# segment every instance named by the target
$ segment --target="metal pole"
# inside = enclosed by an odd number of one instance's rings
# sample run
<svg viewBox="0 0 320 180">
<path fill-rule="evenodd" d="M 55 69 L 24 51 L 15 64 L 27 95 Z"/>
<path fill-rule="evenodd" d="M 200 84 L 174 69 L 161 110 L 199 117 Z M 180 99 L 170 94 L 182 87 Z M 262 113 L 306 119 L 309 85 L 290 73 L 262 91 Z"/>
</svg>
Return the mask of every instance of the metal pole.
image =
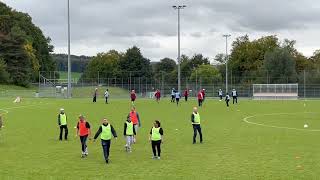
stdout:
<svg viewBox="0 0 320 180">
<path fill-rule="evenodd" d="M 228 58 L 229 60 L 228 53 L 228 38 L 232 35 L 227 34 L 222 36 L 226 38 L 226 93 L 228 93 Z"/>
<path fill-rule="evenodd" d="M 71 98 L 71 65 L 70 50 L 70 0 L 67 0 L 67 4 L 68 14 L 67 12 L 68 20 L 68 87 L 67 91 L 68 95 L 68 98 Z"/>
<path fill-rule="evenodd" d="M 181 70 L 180 61 L 181 63 L 180 58 L 180 8 L 178 8 L 178 92 L 182 91 L 181 90 Z"/>
<path fill-rule="evenodd" d="M 304 69 L 304 100 L 306 97 L 306 74 Z"/>
</svg>

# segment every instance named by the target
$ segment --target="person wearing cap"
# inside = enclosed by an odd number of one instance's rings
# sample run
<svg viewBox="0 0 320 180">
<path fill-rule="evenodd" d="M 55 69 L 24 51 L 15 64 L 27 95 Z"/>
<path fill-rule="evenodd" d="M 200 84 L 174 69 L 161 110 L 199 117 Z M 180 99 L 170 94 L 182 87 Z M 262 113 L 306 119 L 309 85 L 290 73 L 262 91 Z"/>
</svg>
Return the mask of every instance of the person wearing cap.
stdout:
<svg viewBox="0 0 320 180">
<path fill-rule="evenodd" d="M 109 161 L 109 156 L 110 152 L 111 140 L 112 136 L 115 138 L 117 138 L 117 135 L 115 130 L 112 125 L 108 122 L 107 118 L 104 118 L 102 122 L 102 124 L 99 128 L 94 137 L 94 143 L 100 134 L 101 134 L 100 139 L 101 137 L 101 143 L 105 160 L 105 161 L 108 165 Z"/>
<path fill-rule="evenodd" d="M 193 111 L 193 112 L 191 116 L 191 120 L 194 132 L 193 139 L 193 144 L 197 143 L 196 142 L 197 132 L 199 133 L 200 137 L 200 143 L 204 142 L 203 141 L 201 126 L 200 123 L 201 125 L 201 120 L 200 115 L 196 106 L 195 108 L 194 106 Z"/>
<path fill-rule="evenodd" d="M 77 129 L 77 133 L 76 135 L 80 137 L 81 146 L 82 154 L 82 158 L 86 157 L 88 154 L 87 144 L 86 144 L 88 137 L 90 138 L 91 131 L 90 128 L 90 124 L 86 121 L 84 116 L 82 115 L 80 115 L 79 118 L 79 120 L 76 127 Z"/>
<path fill-rule="evenodd" d="M 93 101 L 94 103 L 97 102 L 98 88 L 95 88 L 95 90 L 93 94 Z"/>
<path fill-rule="evenodd" d="M 67 140 L 68 138 L 68 130 L 67 121 L 67 117 L 63 108 L 62 109 L 61 107 L 60 112 L 58 116 L 58 126 L 60 127 L 60 131 L 59 140 L 62 141 L 63 133 L 64 130 L 64 139 Z"/>
</svg>

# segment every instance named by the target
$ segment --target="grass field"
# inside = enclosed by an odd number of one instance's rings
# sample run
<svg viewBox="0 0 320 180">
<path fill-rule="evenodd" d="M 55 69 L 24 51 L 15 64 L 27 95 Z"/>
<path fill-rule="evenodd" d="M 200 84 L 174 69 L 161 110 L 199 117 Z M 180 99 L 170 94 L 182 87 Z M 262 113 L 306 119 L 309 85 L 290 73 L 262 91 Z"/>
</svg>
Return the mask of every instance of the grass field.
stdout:
<svg viewBox="0 0 320 180">
<path fill-rule="evenodd" d="M 60 79 L 62 79 L 66 80 L 68 77 L 68 72 L 63 71 L 59 71 Z M 81 76 L 82 74 L 83 73 L 73 72 L 72 71 L 71 76 L 73 79 L 78 79 L 76 80 L 80 79 Z"/>
<path fill-rule="evenodd" d="M 110 179 L 167 179 L 245 179 L 320 179 L 320 145 L 318 141 L 320 134 L 320 101 L 259 101 L 243 100 L 237 105 L 226 108 L 224 102 L 208 99 L 205 104 L 200 110 L 204 140 L 203 144 L 192 144 L 192 128 L 190 124 L 190 117 L 192 109 L 196 102 L 192 100 L 187 103 L 183 102 L 179 108 L 170 103 L 168 99 L 164 99 L 158 104 L 152 100 L 138 99 L 136 106 L 142 121 L 142 127 L 138 134 L 138 142 L 134 145 L 132 154 L 128 154 L 124 152 L 123 124 L 131 103 L 127 100 L 112 100 L 108 106 L 100 98 L 97 104 L 92 104 L 90 99 L 61 100 L 57 99 L 26 99 L 20 104 L 12 104 L 12 99 L 1 99 L 0 103 L 1 111 L 5 119 L 4 123 L 5 127 L 0 131 L 0 179 Z M 74 128 L 79 113 L 83 113 L 91 124 L 93 133 L 98 129 L 101 118 L 107 117 L 118 132 L 119 138 L 112 141 L 110 164 L 106 165 L 103 159 L 100 142 L 88 142 L 89 156 L 85 159 L 80 158 L 81 153 L 79 140 L 75 136 Z M 147 138 L 154 119 L 160 119 L 165 135 L 165 139 L 162 149 L 162 160 L 151 160 L 151 148 Z M 57 114 L 60 107 L 64 107 L 69 119 L 69 141 L 58 142 Z M 310 128 L 304 129 L 303 124 L 308 124 Z"/>
</svg>

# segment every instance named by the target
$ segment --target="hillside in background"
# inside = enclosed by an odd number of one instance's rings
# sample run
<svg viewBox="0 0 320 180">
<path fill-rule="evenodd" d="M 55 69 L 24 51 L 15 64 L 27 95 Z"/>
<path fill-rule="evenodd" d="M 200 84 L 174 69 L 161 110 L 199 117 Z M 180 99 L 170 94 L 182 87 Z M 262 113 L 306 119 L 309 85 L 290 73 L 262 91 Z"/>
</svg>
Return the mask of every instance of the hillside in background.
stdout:
<svg viewBox="0 0 320 180">
<path fill-rule="evenodd" d="M 92 57 L 86 56 L 81 56 L 71 55 L 71 60 L 72 68 L 71 66 L 72 72 L 76 72 L 83 73 L 86 68 L 89 62 Z M 59 71 L 67 71 L 67 65 L 68 55 L 66 54 L 51 54 L 51 56 L 56 64 L 56 70 Z"/>
</svg>

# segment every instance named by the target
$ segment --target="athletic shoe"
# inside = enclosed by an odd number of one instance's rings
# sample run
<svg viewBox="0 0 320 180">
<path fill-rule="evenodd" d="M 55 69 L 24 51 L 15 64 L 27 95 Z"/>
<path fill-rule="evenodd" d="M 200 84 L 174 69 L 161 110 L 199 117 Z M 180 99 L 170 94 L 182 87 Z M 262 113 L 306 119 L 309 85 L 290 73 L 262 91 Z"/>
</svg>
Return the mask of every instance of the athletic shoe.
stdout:
<svg viewBox="0 0 320 180">
<path fill-rule="evenodd" d="M 109 160 L 106 160 L 106 164 L 109 164 Z"/>
<path fill-rule="evenodd" d="M 159 160 L 162 158 L 158 157 L 156 158 Z"/>
</svg>

